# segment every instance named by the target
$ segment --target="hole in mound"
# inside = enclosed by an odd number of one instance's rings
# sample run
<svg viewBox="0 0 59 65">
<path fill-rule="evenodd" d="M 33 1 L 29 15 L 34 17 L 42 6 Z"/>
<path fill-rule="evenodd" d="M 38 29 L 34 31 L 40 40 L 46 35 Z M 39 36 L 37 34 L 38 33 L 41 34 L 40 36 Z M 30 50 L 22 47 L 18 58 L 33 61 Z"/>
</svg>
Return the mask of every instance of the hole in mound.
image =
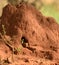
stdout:
<svg viewBox="0 0 59 65">
<path fill-rule="evenodd" d="M 44 58 L 46 59 L 53 60 L 53 56 L 51 52 L 49 51 L 41 51 L 41 53 L 42 53 Z"/>
<path fill-rule="evenodd" d="M 24 61 L 25 62 L 29 62 L 29 60 L 25 58 Z"/>
<path fill-rule="evenodd" d="M 51 46 L 50 45 L 51 50 L 55 51 L 56 53 L 57 51 L 57 47 Z"/>
<path fill-rule="evenodd" d="M 53 60 L 53 55 L 49 52 L 45 52 L 44 57 L 45 55 L 45 59 Z"/>
<path fill-rule="evenodd" d="M 4 62 L 5 63 L 10 64 L 11 63 L 8 58 L 3 60 Z"/>
<path fill-rule="evenodd" d="M 35 33 L 35 31 L 33 31 L 32 34 L 33 36 Z"/>
<path fill-rule="evenodd" d="M 5 49 L 5 53 L 8 53 L 7 49 L 6 51 Z"/>
<path fill-rule="evenodd" d="M 47 21 L 50 21 L 49 17 L 48 19 L 47 17 Z"/>
<path fill-rule="evenodd" d="M 50 18 L 46 18 L 46 19 L 50 25 L 52 22 Z"/>
<path fill-rule="evenodd" d="M 24 47 L 28 47 L 29 46 L 28 41 L 24 36 L 21 38 L 22 47 L 23 46 Z"/>
</svg>

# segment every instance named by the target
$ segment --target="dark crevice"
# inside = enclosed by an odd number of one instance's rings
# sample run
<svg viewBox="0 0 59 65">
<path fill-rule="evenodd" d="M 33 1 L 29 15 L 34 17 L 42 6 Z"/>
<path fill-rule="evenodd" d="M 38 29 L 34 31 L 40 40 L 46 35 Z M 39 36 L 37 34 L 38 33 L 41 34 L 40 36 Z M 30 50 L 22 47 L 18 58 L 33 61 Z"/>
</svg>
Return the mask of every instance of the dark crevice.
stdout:
<svg viewBox="0 0 59 65">
<path fill-rule="evenodd" d="M 53 60 L 53 56 L 51 52 L 49 51 L 41 51 L 42 55 L 43 53 L 44 58 L 49 60 Z"/>
<path fill-rule="evenodd" d="M 6 63 L 11 64 L 11 63 L 8 58 L 3 60 L 5 64 Z"/>
<path fill-rule="evenodd" d="M 31 47 L 28 47 L 26 48 L 30 50 L 34 53 L 36 49 Z"/>
<path fill-rule="evenodd" d="M 35 31 L 33 31 L 32 34 L 33 36 L 35 33 Z"/>
<path fill-rule="evenodd" d="M 53 55 L 49 52 L 47 52 L 44 54 L 45 58 L 46 59 L 53 60 Z"/>
<path fill-rule="evenodd" d="M 24 35 L 21 39 L 22 46 L 24 47 L 28 47 L 29 45 L 28 41 L 25 37 Z"/>
<path fill-rule="evenodd" d="M 49 20 L 51 19 L 47 18 L 46 17 L 47 21 L 51 21 Z"/>
<path fill-rule="evenodd" d="M 46 34 L 46 37 L 49 41 L 49 37 L 48 34 Z"/>
<path fill-rule="evenodd" d="M 36 49 L 29 46 L 28 40 L 23 36 L 21 39 L 22 46 L 28 49 L 34 53 Z"/>
<path fill-rule="evenodd" d="M 56 53 L 57 51 L 57 47 L 51 46 L 50 45 L 51 50 L 55 51 Z"/>
</svg>

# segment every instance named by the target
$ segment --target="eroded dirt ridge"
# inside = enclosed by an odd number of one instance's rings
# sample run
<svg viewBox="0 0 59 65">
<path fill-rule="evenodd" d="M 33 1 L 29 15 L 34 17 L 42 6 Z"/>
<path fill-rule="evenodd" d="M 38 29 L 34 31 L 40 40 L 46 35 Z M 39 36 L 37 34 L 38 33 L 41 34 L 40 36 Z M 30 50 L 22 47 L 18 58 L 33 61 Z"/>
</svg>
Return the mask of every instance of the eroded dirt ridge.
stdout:
<svg viewBox="0 0 59 65">
<path fill-rule="evenodd" d="M 51 65 L 51 64 L 55 65 L 59 65 L 59 24 L 57 24 L 55 20 L 51 17 L 46 17 L 42 15 L 42 13 L 37 11 L 33 6 L 29 4 L 22 3 L 16 6 L 12 6 L 11 4 L 9 4 L 5 7 L 4 7 L 2 16 L 0 18 L 0 34 L 1 32 L 0 37 L 0 58 L 1 56 L 0 60 L 1 58 L 0 64 L 3 65 L 3 63 L 7 63 L 11 65 L 16 65 L 14 64 L 21 65 L 31 65 L 29 64 L 34 65 Z M 21 47 L 19 48 L 23 47 L 22 48 L 20 52 L 17 53 L 17 51 L 14 51 L 14 61 L 13 63 L 11 59 L 12 55 L 12 51 L 11 51 L 13 48 L 18 50 L 19 51 L 19 49 L 17 48 Z M 2 28 L 4 27 L 5 29 Z M 5 34 L 4 32 L 5 30 Z M 10 48 L 11 46 L 11 50 Z"/>
</svg>

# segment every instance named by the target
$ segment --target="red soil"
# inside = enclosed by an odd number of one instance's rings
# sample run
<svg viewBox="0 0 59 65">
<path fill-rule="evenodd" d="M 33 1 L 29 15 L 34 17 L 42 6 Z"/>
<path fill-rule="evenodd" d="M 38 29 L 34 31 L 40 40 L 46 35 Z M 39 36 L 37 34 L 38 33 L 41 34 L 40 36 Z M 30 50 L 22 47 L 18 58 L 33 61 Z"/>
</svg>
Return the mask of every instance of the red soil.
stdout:
<svg viewBox="0 0 59 65">
<path fill-rule="evenodd" d="M 29 64 L 34 65 L 59 65 L 59 24 L 57 24 L 55 20 L 51 17 L 46 17 L 41 14 L 41 12 L 38 12 L 33 6 L 29 4 L 22 3 L 16 6 L 12 6 L 11 4 L 8 4 L 5 8 L 4 6 L 2 17 L 1 15 L 0 22 L 0 31 L 2 35 L 3 31 L 2 25 L 4 25 L 5 29 L 6 29 L 6 33 L 5 38 L 7 38 L 7 40 L 11 40 L 10 43 L 11 41 L 10 45 L 16 48 L 19 48 L 20 46 L 20 53 L 18 50 L 18 54 L 16 51 L 13 55 L 13 59 L 12 56 L 12 51 L 8 45 L 6 45 L 6 44 L 0 36 L 0 40 L 1 38 L 0 43 L 0 55 L 1 59 L 0 64 L 3 65 L 7 63 L 9 64 L 7 65 L 31 65 Z"/>
</svg>

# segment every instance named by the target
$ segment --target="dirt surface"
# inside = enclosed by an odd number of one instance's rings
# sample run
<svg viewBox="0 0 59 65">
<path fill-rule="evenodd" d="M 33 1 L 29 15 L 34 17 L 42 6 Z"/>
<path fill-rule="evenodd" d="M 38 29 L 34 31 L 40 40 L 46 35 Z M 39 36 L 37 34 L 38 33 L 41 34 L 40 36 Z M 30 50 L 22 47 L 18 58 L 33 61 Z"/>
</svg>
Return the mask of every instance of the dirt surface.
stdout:
<svg viewBox="0 0 59 65">
<path fill-rule="evenodd" d="M 29 4 L 22 3 L 16 6 L 12 6 L 11 4 L 9 4 L 5 7 L 4 7 L 2 16 L 0 18 L 0 65 L 31 65 L 29 64 L 34 65 L 59 65 L 59 24 L 57 24 L 55 20 L 51 17 L 46 17 L 42 15 L 42 13 L 37 11 L 33 6 Z"/>
</svg>

